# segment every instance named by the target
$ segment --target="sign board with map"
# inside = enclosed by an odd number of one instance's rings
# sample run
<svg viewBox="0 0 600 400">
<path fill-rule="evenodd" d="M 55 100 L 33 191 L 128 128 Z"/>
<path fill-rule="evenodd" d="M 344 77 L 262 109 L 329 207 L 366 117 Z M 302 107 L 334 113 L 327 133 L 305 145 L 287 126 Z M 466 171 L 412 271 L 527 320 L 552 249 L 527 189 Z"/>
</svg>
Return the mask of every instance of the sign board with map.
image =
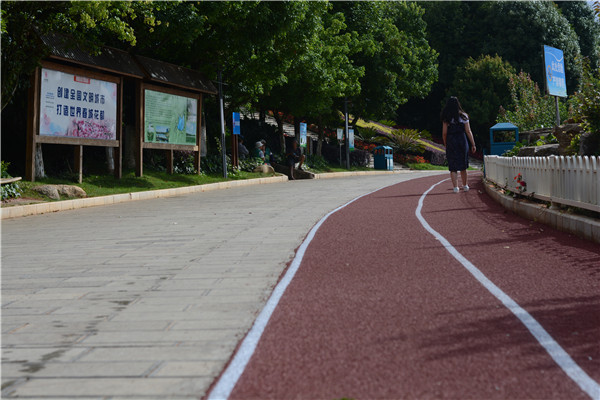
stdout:
<svg viewBox="0 0 600 400">
<path fill-rule="evenodd" d="M 144 89 L 144 141 L 147 143 L 164 143 L 180 145 L 189 145 L 193 146 L 197 145 L 197 117 L 198 99 L 193 96 L 189 97 L 148 89 Z"/>
</svg>

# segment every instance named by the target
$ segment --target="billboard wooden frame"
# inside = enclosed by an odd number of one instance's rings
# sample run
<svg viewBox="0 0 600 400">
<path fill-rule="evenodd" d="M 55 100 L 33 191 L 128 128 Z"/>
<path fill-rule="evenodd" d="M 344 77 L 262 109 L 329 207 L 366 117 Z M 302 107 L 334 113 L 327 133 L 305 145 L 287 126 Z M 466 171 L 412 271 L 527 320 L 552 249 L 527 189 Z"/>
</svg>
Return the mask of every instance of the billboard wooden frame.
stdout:
<svg viewBox="0 0 600 400">
<path fill-rule="evenodd" d="M 143 149 L 162 150 L 166 152 L 167 160 L 167 172 L 173 174 L 174 170 L 173 165 L 173 153 L 175 150 L 192 151 L 195 153 L 194 166 L 198 174 L 201 174 L 200 164 L 201 158 L 201 136 L 202 114 L 202 108 L 203 92 L 191 91 L 162 86 L 137 81 L 137 102 L 136 106 L 137 112 L 137 135 L 138 141 L 136 155 L 136 176 L 140 177 L 143 176 Z M 145 142 L 145 90 L 150 90 L 190 98 L 197 99 L 196 145 L 191 145 Z"/>
<path fill-rule="evenodd" d="M 35 154 L 37 144 L 55 144 L 75 146 L 75 167 L 78 183 L 82 183 L 83 155 L 83 146 L 112 147 L 114 151 L 115 168 L 114 172 L 117 179 L 122 178 L 122 125 L 123 91 L 123 77 L 96 72 L 85 68 L 65 65 L 43 60 L 41 66 L 36 68 L 31 78 L 31 84 L 29 89 L 26 155 L 26 180 L 35 181 Z M 104 81 L 115 83 L 117 88 L 116 136 L 116 140 L 45 136 L 39 134 L 40 111 L 41 79 L 42 68 L 44 68 Z"/>
</svg>

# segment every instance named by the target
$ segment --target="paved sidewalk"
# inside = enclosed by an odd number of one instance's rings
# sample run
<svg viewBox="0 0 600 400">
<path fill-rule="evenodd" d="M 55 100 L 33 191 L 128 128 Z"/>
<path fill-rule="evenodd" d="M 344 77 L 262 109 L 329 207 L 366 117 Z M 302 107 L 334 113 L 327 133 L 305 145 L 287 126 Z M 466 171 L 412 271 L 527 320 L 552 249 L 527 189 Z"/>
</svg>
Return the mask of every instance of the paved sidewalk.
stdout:
<svg viewBox="0 0 600 400">
<path fill-rule="evenodd" d="M 196 399 L 202 397 L 211 383 L 224 367 L 240 340 L 251 326 L 285 267 L 309 230 L 327 212 L 357 196 L 390 184 L 446 171 L 439 171 L 290 182 L 235 188 L 168 198 L 140 201 L 12 219 L 2 220 L 2 397 L 130 399 Z"/>
</svg>

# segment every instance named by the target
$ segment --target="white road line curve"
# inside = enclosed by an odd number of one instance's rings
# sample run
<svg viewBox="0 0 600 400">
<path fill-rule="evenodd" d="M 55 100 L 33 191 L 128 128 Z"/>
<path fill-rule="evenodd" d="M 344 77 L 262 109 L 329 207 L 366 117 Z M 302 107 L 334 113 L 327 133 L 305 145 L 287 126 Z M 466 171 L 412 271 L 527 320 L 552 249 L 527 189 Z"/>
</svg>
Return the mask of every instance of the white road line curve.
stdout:
<svg viewBox="0 0 600 400">
<path fill-rule="evenodd" d="M 246 367 L 256 348 L 266 326 L 286 289 L 295 275 L 302 261 L 305 252 L 321 225 L 333 214 L 361 198 L 398 183 L 398 181 L 357 197 L 328 213 L 312 228 L 298 250 L 290 266 L 281 280 L 275 288 L 269 299 L 250 330 L 242 342 L 234 357 L 208 396 L 206 400 L 226 400 L 230 395 Z"/>
<path fill-rule="evenodd" d="M 489 279 L 476 267 L 452 246 L 448 240 L 430 226 L 421 214 L 424 200 L 428 193 L 438 185 L 449 179 L 445 179 L 433 185 L 420 197 L 415 214 L 422 226 L 438 240 L 454 258 L 460 262 L 487 290 L 505 305 L 525 326 L 559 366 L 578 386 L 594 400 L 600 400 L 600 385 L 595 381 L 580 367 L 575 362 L 571 357 L 547 332 L 528 312 L 521 307 Z"/>
</svg>

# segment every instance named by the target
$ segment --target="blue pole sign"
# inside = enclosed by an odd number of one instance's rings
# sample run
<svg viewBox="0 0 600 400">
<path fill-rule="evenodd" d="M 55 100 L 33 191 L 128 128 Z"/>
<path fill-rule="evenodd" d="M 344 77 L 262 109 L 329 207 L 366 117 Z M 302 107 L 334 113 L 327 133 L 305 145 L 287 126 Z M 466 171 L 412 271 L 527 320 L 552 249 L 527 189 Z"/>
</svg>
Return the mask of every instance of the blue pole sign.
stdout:
<svg viewBox="0 0 600 400">
<path fill-rule="evenodd" d="M 354 129 L 350 129 L 348 130 L 349 134 L 349 147 L 350 151 L 353 151 L 355 149 L 354 142 Z"/>
<path fill-rule="evenodd" d="M 306 148 L 307 142 L 307 124 L 305 123 L 300 123 L 300 143 L 299 143 L 301 148 Z"/>
<path fill-rule="evenodd" d="M 236 135 L 240 135 L 240 113 L 238 112 L 233 112 L 233 134 Z"/>
<path fill-rule="evenodd" d="M 567 97 L 566 80 L 563 51 L 549 46 L 544 46 L 544 62 L 546 81 L 547 90 L 550 95 L 561 97 Z"/>
</svg>

